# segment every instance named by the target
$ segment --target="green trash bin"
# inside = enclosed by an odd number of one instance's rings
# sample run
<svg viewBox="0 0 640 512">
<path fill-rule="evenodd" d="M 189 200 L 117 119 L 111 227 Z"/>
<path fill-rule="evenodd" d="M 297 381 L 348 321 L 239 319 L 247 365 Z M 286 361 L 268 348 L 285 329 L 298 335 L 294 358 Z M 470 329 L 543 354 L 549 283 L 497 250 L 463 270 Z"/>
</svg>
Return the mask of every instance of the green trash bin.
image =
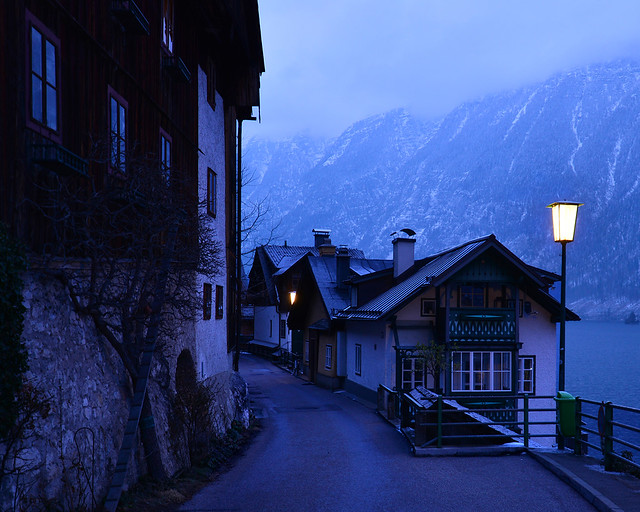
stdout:
<svg viewBox="0 0 640 512">
<path fill-rule="evenodd" d="M 567 392 L 563 391 L 559 391 L 555 399 L 557 407 L 558 414 L 559 428 L 562 435 L 566 437 L 571 437 L 576 435 L 576 405 L 575 398 Z"/>
</svg>

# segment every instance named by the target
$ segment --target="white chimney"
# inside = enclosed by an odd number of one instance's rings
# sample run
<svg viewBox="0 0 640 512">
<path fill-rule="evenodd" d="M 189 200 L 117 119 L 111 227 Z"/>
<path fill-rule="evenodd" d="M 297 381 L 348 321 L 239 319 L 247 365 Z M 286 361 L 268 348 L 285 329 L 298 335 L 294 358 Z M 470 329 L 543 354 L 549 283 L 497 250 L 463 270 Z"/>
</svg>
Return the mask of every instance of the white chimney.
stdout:
<svg viewBox="0 0 640 512">
<path fill-rule="evenodd" d="M 392 241 L 393 247 L 393 260 L 394 278 L 400 275 L 414 264 L 414 247 L 416 240 L 412 238 L 397 237 Z"/>
</svg>

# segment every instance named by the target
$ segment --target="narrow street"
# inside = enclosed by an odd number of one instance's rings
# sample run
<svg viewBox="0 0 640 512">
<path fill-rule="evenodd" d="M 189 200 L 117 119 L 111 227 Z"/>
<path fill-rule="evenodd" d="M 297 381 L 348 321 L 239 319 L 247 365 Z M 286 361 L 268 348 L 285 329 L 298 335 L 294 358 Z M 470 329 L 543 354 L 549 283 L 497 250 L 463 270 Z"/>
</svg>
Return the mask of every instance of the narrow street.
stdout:
<svg viewBox="0 0 640 512">
<path fill-rule="evenodd" d="M 249 384 L 256 415 L 261 416 L 264 428 L 234 467 L 180 508 L 181 512 L 258 511 L 299 512 L 318 511 L 484 511 L 585 511 L 596 510 L 576 492 L 526 455 L 492 457 L 418 458 L 411 456 L 404 438 L 377 415 L 372 408 L 351 398 L 345 393 L 334 393 L 306 383 L 264 360 L 243 354 L 240 371 Z"/>
</svg>

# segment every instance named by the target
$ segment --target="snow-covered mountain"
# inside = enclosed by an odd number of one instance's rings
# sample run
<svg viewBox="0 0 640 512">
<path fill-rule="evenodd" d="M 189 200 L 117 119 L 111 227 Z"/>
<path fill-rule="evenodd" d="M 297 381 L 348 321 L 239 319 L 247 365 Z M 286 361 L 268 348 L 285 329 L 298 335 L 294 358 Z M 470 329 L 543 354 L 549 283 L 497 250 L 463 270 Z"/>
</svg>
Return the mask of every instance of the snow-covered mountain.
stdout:
<svg viewBox="0 0 640 512">
<path fill-rule="evenodd" d="M 422 122 L 400 109 L 357 122 L 335 140 L 316 140 L 304 137 L 274 142 L 254 139 L 247 142 L 243 165 L 256 178 L 243 192 L 250 203 L 268 197 L 271 219 L 280 223 L 279 236 L 290 244 L 311 244 L 313 228 L 331 228 L 333 242 L 359 248 L 372 258 L 391 256 L 391 232 L 407 226 L 417 231 L 416 258 L 492 232 L 525 262 L 560 272 L 560 246 L 552 241 L 550 215 L 547 204 L 564 199 L 585 202 L 579 213 L 576 241 L 568 246 L 568 299 L 583 315 L 603 317 L 609 307 L 613 316 L 622 316 L 629 307 L 640 307 L 640 64 L 626 62 L 590 67 L 562 74 L 537 85 L 465 103 L 438 121 Z M 251 242 L 258 243 L 266 236 L 263 228 L 252 233 Z"/>
</svg>

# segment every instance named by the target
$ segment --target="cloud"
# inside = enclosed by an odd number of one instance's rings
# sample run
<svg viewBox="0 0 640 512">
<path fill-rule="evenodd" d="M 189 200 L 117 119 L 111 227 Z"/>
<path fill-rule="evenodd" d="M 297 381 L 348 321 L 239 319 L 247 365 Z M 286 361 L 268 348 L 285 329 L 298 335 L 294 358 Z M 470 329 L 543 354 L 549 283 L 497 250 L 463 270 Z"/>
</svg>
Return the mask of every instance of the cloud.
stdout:
<svg viewBox="0 0 640 512">
<path fill-rule="evenodd" d="M 277 138 L 303 132 L 321 135 L 337 135 L 350 124 L 369 115 L 404 106 L 425 117 L 440 116 L 464 101 L 544 79 L 561 70 L 619 58 L 640 58 L 640 3 L 635 0 L 539 0 L 532 2 L 497 0 L 326 0 L 262 0 L 260 10 L 266 70 L 262 77 L 261 100 L 262 124 L 247 123 L 246 134 Z"/>
</svg>

